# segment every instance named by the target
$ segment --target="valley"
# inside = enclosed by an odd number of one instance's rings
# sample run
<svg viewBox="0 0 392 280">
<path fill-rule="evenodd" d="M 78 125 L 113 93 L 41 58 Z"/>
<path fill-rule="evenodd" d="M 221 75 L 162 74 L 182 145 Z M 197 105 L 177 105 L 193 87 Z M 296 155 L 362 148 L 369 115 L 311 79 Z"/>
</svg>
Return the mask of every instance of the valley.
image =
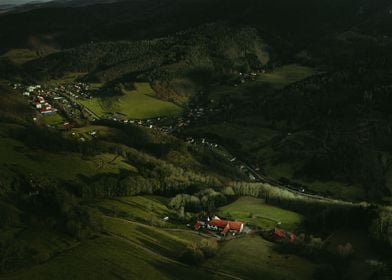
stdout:
<svg viewBox="0 0 392 280">
<path fill-rule="evenodd" d="M 165 279 L 376 280 L 391 278 L 392 180 L 391 56 L 390 4 L 386 1 L 269 0 L 255 1 L 190 0 L 84 1 L 80 0 L 34 4 L 0 14 L 0 197 L 0 279 Z"/>
</svg>

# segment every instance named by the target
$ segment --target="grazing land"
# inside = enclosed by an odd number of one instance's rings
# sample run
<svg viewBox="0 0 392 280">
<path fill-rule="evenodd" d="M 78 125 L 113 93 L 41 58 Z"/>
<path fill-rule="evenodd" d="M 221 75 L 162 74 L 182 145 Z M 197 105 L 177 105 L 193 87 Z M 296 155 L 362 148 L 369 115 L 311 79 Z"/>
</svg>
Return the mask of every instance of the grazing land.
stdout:
<svg viewBox="0 0 392 280">
<path fill-rule="evenodd" d="M 296 279 L 301 280 L 312 279 L 312 275 L 315 267 L 310 261 L 293 255 L 287 255 L 276 253 L 273 243 L 268 242 L 259 236 L 248 236 L 231 240 L 224 243 L 221 248 L 216 257 L 207 262 L 206 266 L 213 268 L 218 267 L 224 271 L 230 272 L 234 275 L 239 275 L 245 279 L 288 279 L 292 280 Z M 261 262 L 265 265 L 260 265 Z"/>
<path fill-rule="evenodd" d="M 2 156 L 0 159 L 0 166 L 4 168 L 8 166 L 15 166 L 19 169 L 29 173 L 39 174 L 42 176 L 49 176 L 52 178 L 71 179 L 75 178 L 79 175 L 92 176 L 99 173 L 117 173 L 121 170 L 134 170 L 134 168 L 122 158 L 114 154 L 105 153 L 89 157 L 81 158 L 79 154 L 75 153 L 54 153 L 41 150 L 36 151 L 26 146 L 22 143 L 9 138 L 0 138 L 0 149 Z"/>
<path fill-rule="evenodd" d="M 263 200 L 250 197 L 241 197 L 234 202 L 219 209 L 221 215 L 233 217 L 235 220 L 244 221 L 252 225 L 265 229 L 272 228 L 276 226 L 288 230 L 296 230 L 303 219 L 303 215 L 266 204 Z"/>
<path fill-rule="evenodd" d="M 123 94 L 119 96 L 109 97 L 98 97 L 87 100 L 81 100 L 80 103 L 99 116 L 102 116 L 115 113 L 125 118 L 138 119 L 143 119 L 167 116 L 173 116 L 177 115 L 181 112 L 181 108 L 175 104 L 157 99 L 153 90 L 148 83 L 135 83 L 135 90 L 127 91 L 124 90 Z"/>
</svg>

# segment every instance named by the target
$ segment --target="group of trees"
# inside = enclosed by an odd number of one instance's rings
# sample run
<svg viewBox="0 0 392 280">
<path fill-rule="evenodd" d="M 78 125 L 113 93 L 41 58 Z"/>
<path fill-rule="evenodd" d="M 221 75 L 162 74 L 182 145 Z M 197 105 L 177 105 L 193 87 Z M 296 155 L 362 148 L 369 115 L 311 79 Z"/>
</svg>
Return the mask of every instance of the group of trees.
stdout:
<svg viewBox="0 0 392 280">
<path fill-rule="evenodd" d="M 206 211 L 211 214 L 215 212 L 221 206 L 227 204 L 227 197 L 222 193 L 209 188 L 207 188 L 193 194 L 179 194 L 170 200 L 169 206 L 174 209 L 183 209 L 187 211 L 193 212 Z"/>
</svg>

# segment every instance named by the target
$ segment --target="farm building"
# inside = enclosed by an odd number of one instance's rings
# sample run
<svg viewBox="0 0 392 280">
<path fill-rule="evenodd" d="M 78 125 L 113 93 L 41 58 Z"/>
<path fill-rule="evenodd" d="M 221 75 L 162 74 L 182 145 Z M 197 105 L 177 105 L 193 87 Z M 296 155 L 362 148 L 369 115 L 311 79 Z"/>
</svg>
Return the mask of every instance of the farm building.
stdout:
<svg viewBox="0 0 392 280">
<path fill-rule="evenodd" d="M 268 231 L 264 233 L 264 237 L 269 240 L 276 242 L 281 242 L 283 241 L 292 243 L 296 241 L 296 237 L 293 233 L 289 232 L 276 228 L 273 229 Z"/>
<path fill-rule="evenodd" d="M 197 221 L 195 225 L 194 226 L 195 230 L 201 230 L 199 229 L 204 228 L 206 229 L 220 232 L 224 236 L 228 234 L 228 233 L 237 234 L 242 233 L 245 224 L 243 222 L 233 221 L 222 220 L 217 217 L 212 218 L 214 219 L 209 220 L 206 222 L 201 221 Z"/>
</svg>

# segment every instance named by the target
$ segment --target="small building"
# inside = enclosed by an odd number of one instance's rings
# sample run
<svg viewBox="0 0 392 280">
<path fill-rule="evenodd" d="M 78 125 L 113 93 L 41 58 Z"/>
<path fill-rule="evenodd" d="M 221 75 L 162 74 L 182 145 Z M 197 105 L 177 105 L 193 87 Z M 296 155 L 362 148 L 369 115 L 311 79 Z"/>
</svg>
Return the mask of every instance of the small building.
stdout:
<svg viewBox="0 0 392 280">
<path fill-rule="evenodd" d="M 199 230 L 202 228 L 204 228 L 208 230 L 217 231 L 221 233 L 221 234 L 225 236 L 229 233 L 232 233 L 233 235 L 242 233 L 244 229 L 245 223 L 237 221 L 231 221 L 223 220 L 217 217 L 212 218 L 214 219 L 209 220 L 206 222 L 201 221 L 197 221 L 194 226 L 195 230 Z"/>
<path fill-rule="evenodd" d="M 273 229 L 268 231 L 264 233 L 264 237 L 269 240 L 275 242 L 286 242 L 293 243 L 295 242 L 297 238 L 296 237 L 293 233 L 284 231 L 284 230 L 276 228 Z"/>
</svg>

